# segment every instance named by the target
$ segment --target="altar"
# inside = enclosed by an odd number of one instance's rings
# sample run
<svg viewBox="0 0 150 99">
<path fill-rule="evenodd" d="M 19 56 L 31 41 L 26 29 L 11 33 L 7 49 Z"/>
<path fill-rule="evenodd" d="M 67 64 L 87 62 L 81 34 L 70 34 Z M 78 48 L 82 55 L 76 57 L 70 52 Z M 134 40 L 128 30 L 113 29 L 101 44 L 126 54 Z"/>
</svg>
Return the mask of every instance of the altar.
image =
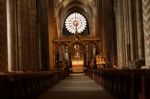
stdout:
<svg viewBox="0 0 150 99">
<path fill-rule="evenodd" d="M 75 72 L 77 73 L 78 72 L 84 72 L 84 61 L 82 60 L 72 60 L 72 72 L 76 73 Z"/>
</svg>

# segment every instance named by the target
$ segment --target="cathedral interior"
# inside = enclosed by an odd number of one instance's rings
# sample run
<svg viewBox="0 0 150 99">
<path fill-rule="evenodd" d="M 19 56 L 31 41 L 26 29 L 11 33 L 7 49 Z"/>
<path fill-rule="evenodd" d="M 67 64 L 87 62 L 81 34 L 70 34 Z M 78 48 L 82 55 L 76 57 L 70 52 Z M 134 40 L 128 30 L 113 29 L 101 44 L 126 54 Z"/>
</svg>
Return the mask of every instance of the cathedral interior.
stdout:
<svg viewBox="0 0 150 99">
<path fill-rule="evenodd" d="M 84 98 L 89 99 L 150 99 L 149 91 L 150 93 L 150 12 L 150 0 L 0 0 L 0 99 L 77 99 L 75 98 L 82 99 Z"/>
</svg>

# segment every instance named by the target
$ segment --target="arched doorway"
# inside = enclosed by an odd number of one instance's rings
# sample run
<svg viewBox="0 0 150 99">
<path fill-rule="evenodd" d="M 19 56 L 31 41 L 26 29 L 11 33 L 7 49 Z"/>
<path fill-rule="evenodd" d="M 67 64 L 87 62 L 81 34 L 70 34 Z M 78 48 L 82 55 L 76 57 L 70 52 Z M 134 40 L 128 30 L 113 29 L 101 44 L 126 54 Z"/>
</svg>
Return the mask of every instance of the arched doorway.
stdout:
<svg viewBox="0 0 150 99">
<path fill-rule="evenodd" d="M 84 72 L 84 46 L 80 43 L 82 42 L 75 42 L 77 43 L 73 43 L 71 46 L 71 54 L 72 68 L 71 67 L 72 72 Z"/>
<path fill-rule="evenodd" d="M 85 67 L 90 68 L 97 68 L 96 63 L 96 56 L 100 54 L 100 49 L 97 43 L 92 41 L 90 43 L 89 41 L 86 45 L 86 49 L 85 58 Z"/>
<path fill-rule="evenodd" d="M 59 44 L 56 46 L 55 53 L 55 66 L 57 69 L 58 70 L 68 70 L 70 65 L 70 58 L 69 49 L 68 45 L 61 43 L 63 44 Z"/>
</svg>

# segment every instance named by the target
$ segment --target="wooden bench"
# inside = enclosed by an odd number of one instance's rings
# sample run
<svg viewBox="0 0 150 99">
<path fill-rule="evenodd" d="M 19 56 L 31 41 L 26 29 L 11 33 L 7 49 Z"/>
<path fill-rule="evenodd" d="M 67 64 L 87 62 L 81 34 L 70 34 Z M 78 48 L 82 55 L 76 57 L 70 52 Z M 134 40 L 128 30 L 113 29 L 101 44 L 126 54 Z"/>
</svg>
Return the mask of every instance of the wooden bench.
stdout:
<svg viewBox="0 0 150 99">
<path fill-rule="evenodd" d="M 92 70 L 93 72 L 90 72 L 90 70 L 87 70 L 91 73 L 93 73 L 94 77 L 93 78 L 96 82 L 100 84 L 107 90 L 113 94 L 114 96 L 119 98 L 120 99 L 150 99 L 150 96 L 148 92 L 150 92 L 150 70 L 143 70 L 137 69 L 133 70 L 129 69 L 104 69 L 100 70 Z M 91 75 L 93 74 L 89 74 Z"/>
<path fill-rule="evenodd" d="M 28 73 L 6 73 L 0 74 L 0 99 L 29 99 L 35 97 L 52 86 L 54 84 L 58 82 L 62 77 L 61 73 L 59 72 L 44 72 L 30 73 L 26 72 Z"/>
</svg>

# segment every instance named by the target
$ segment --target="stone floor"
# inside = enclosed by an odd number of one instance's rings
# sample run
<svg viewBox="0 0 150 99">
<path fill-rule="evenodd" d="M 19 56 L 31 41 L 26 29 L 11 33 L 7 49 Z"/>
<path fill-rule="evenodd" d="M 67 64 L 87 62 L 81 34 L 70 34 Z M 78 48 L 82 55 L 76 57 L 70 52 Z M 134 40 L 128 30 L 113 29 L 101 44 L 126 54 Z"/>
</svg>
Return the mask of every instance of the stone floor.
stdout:
<svg viewBox="0 0 150 99">
<path fill-rule="evenodd" d="M 111 98 L 113 97 L 99 85 L 97 85 L 94 81 L 89 79 L 85 74 L 81 74 L 82 73 L 78 74 L 70 74 L 70 76 L 66 79 L 60 82 L 47 91 L 37 98 L 38 99 L 113 99 L 115 98 Z"/>
</svg>

